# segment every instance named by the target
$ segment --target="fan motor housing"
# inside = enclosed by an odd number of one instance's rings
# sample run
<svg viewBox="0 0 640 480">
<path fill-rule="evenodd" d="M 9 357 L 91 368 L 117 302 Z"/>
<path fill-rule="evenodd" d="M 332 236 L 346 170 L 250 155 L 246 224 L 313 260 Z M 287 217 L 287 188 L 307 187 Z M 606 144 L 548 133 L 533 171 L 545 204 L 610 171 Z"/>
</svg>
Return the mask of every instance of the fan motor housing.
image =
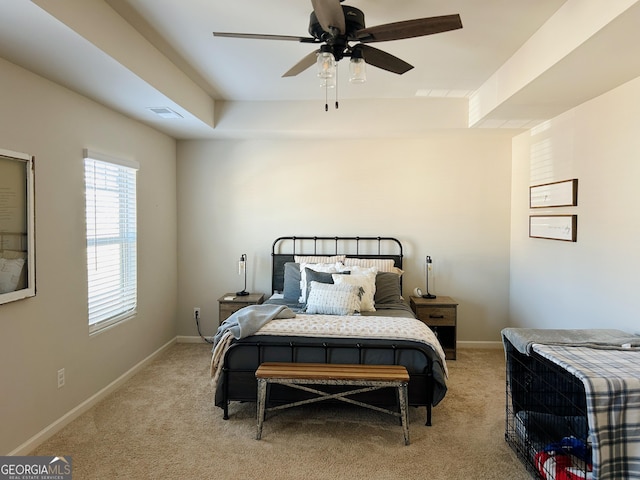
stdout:
<svg viewBox="0 0 640 480">
<path fill-rule="evenodd" d="M 345 35 L 348 39 L 352 39 L 356 31 L 365 28 L 365 18 L 364 13 L 359 9 L 351 6 L 341 5 L 344 13 L 346 30 Z M 309 34 L 322 41 L 327 41 L 329 33 L 324 31 L 317 18 L 315 11 L 310 14 Z"/>
</svg>

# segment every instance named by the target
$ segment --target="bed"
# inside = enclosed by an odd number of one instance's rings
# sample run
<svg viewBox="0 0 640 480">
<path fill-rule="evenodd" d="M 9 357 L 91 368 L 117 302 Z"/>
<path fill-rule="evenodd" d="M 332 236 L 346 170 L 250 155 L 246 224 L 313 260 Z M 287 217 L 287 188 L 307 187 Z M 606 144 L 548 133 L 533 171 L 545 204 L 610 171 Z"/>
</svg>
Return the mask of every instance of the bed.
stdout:
<svg viewBox="0 0 640 480">
<path fill-rule="evenodd" d="M 261 307 L 267 310 L 291 312 L 293 318 L 277 318 L 267 322 L 255 332 L 242 338 L 235 338 L 225 333 L 225 324 L 234 322 L 232 315 L 218 329 L 217 336 L 225 336 L 227 345 L 214 345 L 212 361 L 212 374 L 215 386 L 215 404 L 223 409 L 223 418 L 228 419 L 228 404 L 233 401 L 256 402 L 257 394 L 256 370 L 262 362 L 300 362 L 401 365 L 406 367 L 410 375 L 408 391 L 409 405 L 426 408 L 426 424 L 431 425 L 432 408 L 444 398 L 447 390 L 447 369 L 444 352 L 433 332 L 416 318 L 402 296 L 402 270 L 403 248 L 400 241 L 391 237 L 280 237 L 272 244 L 272 296 Z M 288 403 L 307 399 L 309 394 L 274 384 L 269 396 L 271 403 Z M 370 404 L 391 405 L 397 402 L 393 388 L 360 394 L 353 398 Z M 250 315 L 250 307 L 246 307 L 244 315 Z"/>
</svg>

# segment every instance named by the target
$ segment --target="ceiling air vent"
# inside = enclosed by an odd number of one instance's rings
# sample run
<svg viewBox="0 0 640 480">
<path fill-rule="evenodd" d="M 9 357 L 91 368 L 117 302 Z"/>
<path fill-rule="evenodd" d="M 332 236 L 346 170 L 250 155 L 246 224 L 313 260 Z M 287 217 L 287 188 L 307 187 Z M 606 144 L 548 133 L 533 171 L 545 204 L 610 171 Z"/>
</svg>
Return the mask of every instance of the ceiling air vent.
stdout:
<svg viewBox="0 0 640 480">
<path fill-rule="evenodd" d="M 183 116 L 171 109 L 167 107 L 148 107 L 147 109 L 159 116 L 166 119 L 174 119 L 183 118 Z"/>
</svg>

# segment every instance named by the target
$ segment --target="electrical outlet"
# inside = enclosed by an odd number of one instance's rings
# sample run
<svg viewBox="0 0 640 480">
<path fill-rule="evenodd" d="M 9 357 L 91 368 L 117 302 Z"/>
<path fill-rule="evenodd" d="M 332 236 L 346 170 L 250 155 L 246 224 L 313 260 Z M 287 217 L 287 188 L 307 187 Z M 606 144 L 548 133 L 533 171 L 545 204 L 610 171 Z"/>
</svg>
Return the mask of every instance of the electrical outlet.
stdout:
<svg viewBox="0 0 640 480">
<path fill-rule="evenodd" d="M 194 307 L 193 312 L 193 318 L 196 319 L 200 319 L 200 308 L 198 307 Z"/>
<path fill-rule="evenodd" d="M 65 370 L 64 368 L 57 370 L 57 382 L 58 388 L 62 388 L 65 384 Z"/>
</svg>

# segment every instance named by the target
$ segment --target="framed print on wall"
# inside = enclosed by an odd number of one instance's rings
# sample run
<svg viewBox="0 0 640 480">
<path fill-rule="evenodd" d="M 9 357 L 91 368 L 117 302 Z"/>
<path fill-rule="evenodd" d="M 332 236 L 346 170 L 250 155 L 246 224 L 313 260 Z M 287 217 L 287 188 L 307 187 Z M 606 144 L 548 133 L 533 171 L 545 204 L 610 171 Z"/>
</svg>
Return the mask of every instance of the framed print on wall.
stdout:
<svg viewBox="0 0 640 480">
<path fill-rule="evenodd" d="M 542 208 L 568 206 L 577 206 L 578 179 L 572 179 L 563 181 L 555 182 L 533 186 L 530 187 L 530 208 Z"/>
<path fill-rule="evenodd" d="M 550 239 L 573 242 L 577 242 L 577 215 L 530 215 L 529 220 L 529 237 L 534 238 Z"/>
</svg>

